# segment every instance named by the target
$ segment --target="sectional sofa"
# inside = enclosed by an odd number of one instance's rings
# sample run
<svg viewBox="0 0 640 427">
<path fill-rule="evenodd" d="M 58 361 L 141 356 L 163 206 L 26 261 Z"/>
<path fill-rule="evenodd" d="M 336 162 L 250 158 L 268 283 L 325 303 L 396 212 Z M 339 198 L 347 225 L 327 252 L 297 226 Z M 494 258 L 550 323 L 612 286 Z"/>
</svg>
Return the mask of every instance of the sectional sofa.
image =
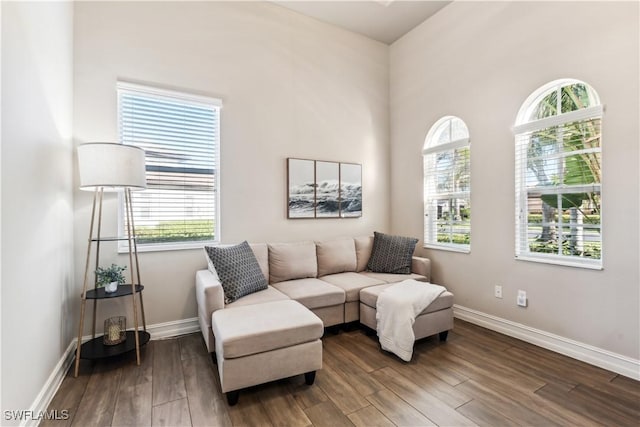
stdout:
<svg viewBox="0 0 640 427">
<path fill-rule="evenodd" d="M 361 311 L 364 324 L 375 329 L 375 303 L 377 296 L 389 284 L 408 279 L 430 281 L 430 259 L 412 256 L 410 274 L 380 273 L 367 271 L 367 265 L 372 252 L 374 236 L 353 237 L 314 242 L 310 241 L 287 243 L 254 243 L 250 245 L 262 272 L 269 284 L 266 289 L 244 296 L 226 305 L 224 291 L 213 269 L 201 270 L 196 273 L 196 294 L 200 327 L 209 352 L 215 353 L 215 340 L 211 326 L 212 314 L 218 310 L 290 299 L 297 301 L 317 315 L 327 327 L 361 320 Z M 453 324 L 452 304 L 454 296 L 446 291 L 429 309 L 420 314 L 414 327 L 416 339 L 438 333 L 445 333 Z M 366 301 L 360 302 L 360 291 L 366 288 L 370 289 L 366 294 Z"/>
</svg>

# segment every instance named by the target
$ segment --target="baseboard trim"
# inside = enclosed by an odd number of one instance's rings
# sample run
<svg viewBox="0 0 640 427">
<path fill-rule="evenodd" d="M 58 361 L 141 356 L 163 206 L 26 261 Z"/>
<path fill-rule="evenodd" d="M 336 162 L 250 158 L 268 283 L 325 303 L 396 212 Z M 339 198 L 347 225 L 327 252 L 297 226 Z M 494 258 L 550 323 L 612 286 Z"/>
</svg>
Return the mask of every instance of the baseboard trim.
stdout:
<svg viewBox="0 0 640 427">
<path fill-rule="evenodd" d="M 151 340 L 165 339 L 196 332 L 200 330 L 199 322 L 197 317 L 186 319 L 161 323 L 147 326 L 147 330 L 151 336 Z"/>
<path fill-rule="evenodd" d="M 632 358 L 541 330 L 485 313 L 462 306 L 453 304 L 454 317 L 524 341 L 590 364 L 606 369 L 636 380 L 640 380 L 640 361 Z"/>
<path fill-rule="evenodd" d="M 76 342 L 75 337 L 69 344 L 62 356 L 58 362 L 38 395 L 31 406 L 30 413 L 35 415 L 44 413 L 48 407 L 73 363 L 75 358 Z M 200 331 L 198 320 L 195 316 L 194 318 L 185 319 L 151 325 L 147 325 L 147 331 L 151 336 L 151 340 L 156 340 L 169 338 Z M 21 421 L 20 426 L 37 426 L 40 421 L 31 419 Z M 82 342 L 88 341 L 92 336 L 83 336 Z"/>
<path fill-rule="evenodd" d="M 50 403 L 65 377 L 68 370 L 70 368 L 75 356 L 75 339 L 68 346 L 39 393 L 31 407 L 29 412 L 34 416 L 20 422 L 20 426 L 37 426 L 41 421 L 31 418 L 37 418 L 38 414 L 43 414 L 47 409 Z"/>
</svg>

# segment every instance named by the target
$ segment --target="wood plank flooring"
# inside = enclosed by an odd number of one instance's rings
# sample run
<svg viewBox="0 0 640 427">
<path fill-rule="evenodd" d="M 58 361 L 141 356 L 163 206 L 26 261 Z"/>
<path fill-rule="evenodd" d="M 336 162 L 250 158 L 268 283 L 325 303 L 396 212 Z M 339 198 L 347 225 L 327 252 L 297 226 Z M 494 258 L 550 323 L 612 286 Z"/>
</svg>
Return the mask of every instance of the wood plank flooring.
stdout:
<svg viewBox="0 0 640 427">
<path fill-rule="evenodd" d="M 172 339 L 150 342 L 142 349 L 140 366 L 136 366 L 133 354 L 94 363 L 82 360 L 79 378 L 74 378 L 71 369 L 50 405 L 49 410 L 68 410 L 69 420 L 43 421 L 41 425 L 102 426 L 454 426 L 582 426 L 599 425 L 640 426 L 640 382 L 604 370 L 456 319 L 447 343 L 440 343 L 435 336 L 416 343 L 413 359 L 409 364 L 380 349 L 376 338 L 359 329 L 323 336 L 323 369 L 318 371 L 315 384 L 306 387 L 303 375 L 243 390 L 236 406 L 230 408 L 220 390 L 217 371 L 209 356 L 199 333 Z"/>
</svg>

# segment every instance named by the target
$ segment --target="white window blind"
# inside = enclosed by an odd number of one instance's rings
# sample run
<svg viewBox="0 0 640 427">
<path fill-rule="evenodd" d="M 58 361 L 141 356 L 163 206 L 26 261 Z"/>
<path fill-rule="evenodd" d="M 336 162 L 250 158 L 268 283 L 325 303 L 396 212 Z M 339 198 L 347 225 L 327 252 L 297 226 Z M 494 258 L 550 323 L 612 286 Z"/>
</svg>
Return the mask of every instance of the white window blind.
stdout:
<svg viewBox="0 0 640 427">
<path fill-rule="evenodd" d="M 451 116 L 447 116 L 436 122 L 427 135 L 423 151 L 424 171 L 424 245 L 429 247 L 469 252 L 471 233 L 470 178 L 470 148 L 469 133 L 466 125 L 461 119 Z"/>
<path fill-rule="evenodd" d="M 519 123 L 515 128 L 516 162 L 516 257 L 528 260 L 595 268 L 602 268 L 601 199 L 601 126 L 603 111 L 595 91 L 584 83 L 573 80 L 562 80 L 546 85 L 534 93 L 520 110 Z"/>
<path fill-rule="evenodd" d="M 119 142 L 144 148 L 146 155 L 147 190 L 132 193 L 133 214 L 139 247 L 168 248 L 202 246 L 203 242 L 219 241 L 218 224 L 219 201 L 218 182 L 219 154 L 219 123 L 221 102 L 216 99 L 119 82 L 117 87 L 118 95 Z M 120 207 L 121 217 L 125 219 L 123 203 Z M 120 220 L 122 229 L 126 228 L 126 222 Z"/>
</svg>

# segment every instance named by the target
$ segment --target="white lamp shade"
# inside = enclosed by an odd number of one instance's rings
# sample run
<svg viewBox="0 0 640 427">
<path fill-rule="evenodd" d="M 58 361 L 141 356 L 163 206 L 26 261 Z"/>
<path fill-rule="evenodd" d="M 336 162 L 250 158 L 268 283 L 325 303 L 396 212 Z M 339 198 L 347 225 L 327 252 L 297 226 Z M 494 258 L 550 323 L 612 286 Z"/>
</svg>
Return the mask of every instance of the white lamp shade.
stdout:
<svg viewBox="0 0 640 427">
<path fill-rule="evenodd" d="M 145 153 L 143 149 L 134 146 L 115 143 L 107 143 L 100 142 L 83 144 L 77 147 L 80 181 L 80 189 L 91 191 L 101 187 L 106 191 L 116 191 L 125 188 L 141 190 L 146 188 Z"/>
</svg>

